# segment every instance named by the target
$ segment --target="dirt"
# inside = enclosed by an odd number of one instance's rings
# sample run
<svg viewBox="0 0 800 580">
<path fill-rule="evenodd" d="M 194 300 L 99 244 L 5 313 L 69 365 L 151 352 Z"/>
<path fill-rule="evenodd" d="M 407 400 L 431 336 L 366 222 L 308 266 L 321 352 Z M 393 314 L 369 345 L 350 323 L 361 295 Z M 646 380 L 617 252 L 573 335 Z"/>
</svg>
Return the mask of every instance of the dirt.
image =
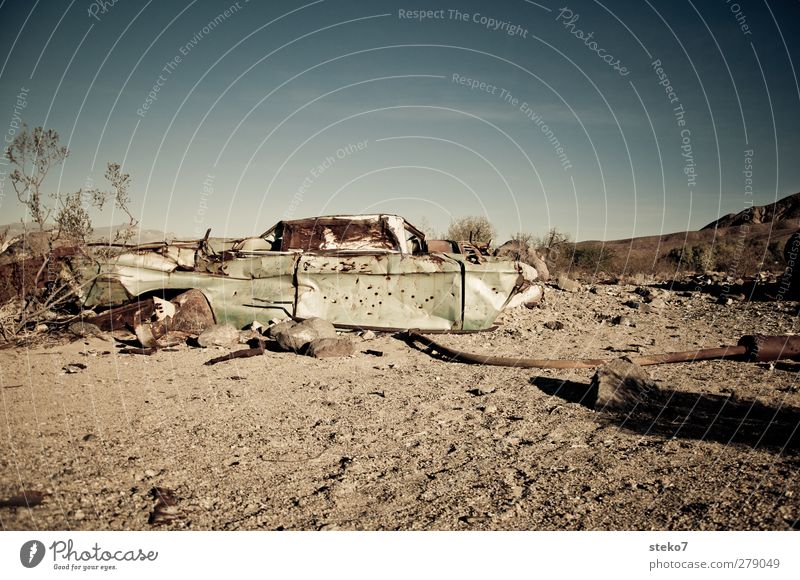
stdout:
<svg viewBox="0 0 800 580">
<path fill-rule="evenodd" d="M 387 334 L 371 340 L 358 339 L 355 356 L 322 360 L 279 352 L 207 366 L 202 363 L 226 351 L 185 346 L 148 356 L 119 354 L 116 344 L 98 338 L 0 351 L 0 395 L 5 426 L 0 444 L 0 498 L 12 498 L 26 490 L 45 494 L 39 506 L 0 508 L 2 529 L 215 529 L 285 529 L 772 530 L 800 529 L 799 365 L 789 361 L 771 364 L 718 361 L 646 367 L 659 392 L 651 404 L 626 415 L 599 411 L 581 403 L 594 371 L 547 371 L 475 366 L 441 361 Z M 638 298 L 632 286 L 598 286 L 595 291 L 564 292 L 549 287 L 543 308 L 505 312 L 496 331 L 469 335 L 442 335 L 436 339 L 455 348 L 496 355 L 609 358 L 736 343 L 743 333 L 785 334 L 797 331 L 797 302 L 716 304 L 713 296 L 665 294 L 666 305 L 646 313 L 623 304 Z M 611 325 L 610 318 L 627 315 L 636 326 Z M 82 362 L 88 368 L 66 373 L 64 366 Z"/>
</svg>

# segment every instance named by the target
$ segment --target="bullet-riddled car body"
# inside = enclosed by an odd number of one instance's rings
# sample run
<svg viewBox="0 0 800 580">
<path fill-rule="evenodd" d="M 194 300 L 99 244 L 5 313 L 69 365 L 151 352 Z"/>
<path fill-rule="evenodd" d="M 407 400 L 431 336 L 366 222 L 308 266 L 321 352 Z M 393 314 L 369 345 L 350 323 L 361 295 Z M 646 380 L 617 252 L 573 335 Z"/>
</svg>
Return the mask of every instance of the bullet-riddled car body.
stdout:
<svg viewBox="0 0 800 580">
<path fill-rule="evenodd" d="M 398 215 L 365 215 L 361 216 L 334 216 L 282 221 L 260 236 L 220 242 L 201 240 L 133 246 L 89 274 L 99 276 L 88 292 L 84 306 L 117 306 L 142 295 L 197 289 L 204 293 L 218 322 L 230 322 L 241 328 L 254 321 L 265 323 L 277 318 L 323 318 L 342 328 L 415 329 L 439 331 L 487 329 L 515 295 L 523 292 L 530 301 L 541 297 L 541 287 L 536 281 L 536 271 L 524 264 L 501 258 L 428 251 L 424 235 Z"/>
</svg>

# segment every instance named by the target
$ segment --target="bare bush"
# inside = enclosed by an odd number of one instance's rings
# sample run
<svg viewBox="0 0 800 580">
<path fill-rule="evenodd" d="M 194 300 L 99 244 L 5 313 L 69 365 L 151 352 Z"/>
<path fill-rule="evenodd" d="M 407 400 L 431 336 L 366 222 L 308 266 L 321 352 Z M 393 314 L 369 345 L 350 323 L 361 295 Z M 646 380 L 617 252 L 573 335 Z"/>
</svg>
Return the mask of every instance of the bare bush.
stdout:
<svg viewBox="0 0 800 580">
<path fill-rule="evenodd" d="M 25 246 L 35 251 L 25 259 L 29 265 L 22 268 L 23 278 L 16 287 L 19 300 L 11 300 L 4 305 L 0 317 L 0 334 L 7 340 L 35 324 L 80 291 L 93 280 L 76 281 L 62 262 L 56 262 L 53 257 L 54 243 L 59 240 L 84 244 L 93 233 L 90 211 L 93 207 L 100 211 L 109 200 L 128 217 L 129 223 L 118 231 L 115 241 L 127 241 L 133 234 L 138 223 L 129 210 L 130 198 L 128 191 L 131 175 L 121 172 L 120 163 L 109 163 L 105 175 L 111 186 L 111 191 L 97 188 L 82 189 L 72 192 L 57 192 L 46 195 L 44 183 L 50 171 L 64 162 L 69 154 L 68 148 L 60 145 L 58 132 L 38 126 L 30 132 L 26 124 L 4 153 L 14 169 L 10 175 L 10 179 L 19 200 L 38 229 L 39 245 L 31 243 Z M 36 272 L 32 279 L 24 274 L 26 270 Z M 46 273 L 47 283 L 42 283 L 42 277 Z M 52 216 L 54 228 L 48 221 Z M 26 243 L 31 234 L 25 234 Z"/>
<path fill-rule="evenodd" d="M 15 168 L 10 175 L 11 182 L 19 200 L 26 208 L 32 220 L 38 227 L 41 233 L 45 231 L 47 222 L 52 212 L 52 208 L 44 198 L 43 185 L 46 178 L 51 169 L 61 164 L 69 154 L 67 148 L 59 144 L 59 134 L 52 129 L 46 130 L 40 126 L 28 132 L 27 125 L 23 125 L 23 131 L 18 134 L 6 150 L 6 157 Z"/>
<path fill-rule="evenodd" d="M 473 243 L 479 243 L 488 244 L 495 238 L 496 230 L 489 220 L 484 216 L 467 216 L 454 221 L 449 226 L 445 236 L 447 240 L 462 241 L 469 241 Z"/>
</svg>

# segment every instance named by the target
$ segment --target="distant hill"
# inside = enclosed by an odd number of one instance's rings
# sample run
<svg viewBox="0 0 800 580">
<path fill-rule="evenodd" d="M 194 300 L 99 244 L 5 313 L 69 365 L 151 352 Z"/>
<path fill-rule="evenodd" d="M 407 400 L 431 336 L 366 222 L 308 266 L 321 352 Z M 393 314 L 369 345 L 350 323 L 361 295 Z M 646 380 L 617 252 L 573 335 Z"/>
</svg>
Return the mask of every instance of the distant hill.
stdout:
<svg viewBox="0 0 800 580">
<path fill-rule="evenodd" d="M 800 220 L 800 192 L 788 196 L 772 204 L 761 206 L 754 206 L 748 210 L 744 210 L 740 212 L 728 214 L 701 228 L 702 230 L 740 226 L 748 224 L 765 224 L 775 222 L 783 222 L 793 220 Z"/>
<path fill-rule="evenodd" d="M 652 272 L 659 269 L 668 270 L 673 263 L 669 261 L 669 256 L 681 252 L 691 253 L 694 248 L 711 248 L 718 257 L 717 268 L 737 271 L 740 275 L 751 274 L 762 269 L 781 270 L 786 266 L 776 257 L 781 255 L 783 247 L 790 236 L 800 229 L 800 192 L 765 206 L 754 206 L 750 210 L 724 216 L 697 231 L 689 231 L 609 241 L 583 241 L 575 244 L 575 251 L 595 255 L 601 249 L 613 256 L 610 264 L 604 264 L 603 269 L 615 272 Z M 591 269 L 591 264 L 582 264 L 583 269 Z"/>
<path fill-rule="evenodd" d="M 142 243 L 162 241 L 166 239 L 175 239 L 175 234 L 171 232 L 166 232 L 156 229 L 151 229 L 137 228 L 136 236 L 135 234 L 130 243 Z M 94 228 L 92 237 L 92 241 L 104 241 L 113 240 L 116 233 L 125 227 L 124 223 L 117 225 Z M 10 224 L 0 225 L 0 234 L 6 232 L 6 240 L 9 240 L 24 233 L 26 228 L 21 222 L 15 222 Z M 27 231 L 31 232 L 37 229 L 30 224 L 27 224 Z"/>
</svg>

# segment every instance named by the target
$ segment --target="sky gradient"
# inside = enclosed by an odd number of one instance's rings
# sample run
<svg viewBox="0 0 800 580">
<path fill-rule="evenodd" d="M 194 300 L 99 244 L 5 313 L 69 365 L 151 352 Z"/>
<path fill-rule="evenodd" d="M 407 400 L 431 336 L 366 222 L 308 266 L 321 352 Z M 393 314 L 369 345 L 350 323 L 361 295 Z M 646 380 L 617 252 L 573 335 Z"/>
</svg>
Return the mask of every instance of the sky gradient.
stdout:
<svg viewBox="0 0 800 580">
<path fill-rule="evenodd" d="M 724 214 L 769 203 L 800 190 L 800 45 L 800 3 L 743 1 L 611 2 L 582 1 L 417 3 L 321 0 L 314 2 L 197 1 L 178 2 L 7 0 L 0 4 L 0 129 L 8 141 L 22 122 L 57 130 L 71 155 L 47 180 L 47 191 L 70 191 L 103 183 L 106 162 L 119 161 L 132 176 L 133 207 L 143 226 L 195 237 L 211 226 L 215 236 L 258 235 L 280 219 L 328 214 L 393 212 L 443 231 L 454 217 L 485 214 L 497 227 L 499 243 L 518 231 L 540 234 L 555 226 L 579 239 L 612 239 L 696 229 Z M 24 215 L 8 179 L 9 164 L 0 163 L 0 223 L 16 222 Z M 109 211 L 94 216 L 97 227 L 122 222 L 121 217 Z"/>
</svg>

